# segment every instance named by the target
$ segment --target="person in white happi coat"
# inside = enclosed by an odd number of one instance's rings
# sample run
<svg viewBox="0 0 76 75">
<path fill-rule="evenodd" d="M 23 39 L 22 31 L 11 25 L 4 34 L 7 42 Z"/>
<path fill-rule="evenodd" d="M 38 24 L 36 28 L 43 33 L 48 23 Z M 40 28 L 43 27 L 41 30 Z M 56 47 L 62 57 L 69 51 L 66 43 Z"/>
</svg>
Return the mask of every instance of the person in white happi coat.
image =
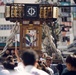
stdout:
<svg viewBox="0 0 76 75">
<path fill-rule="evenodd" d="M 22 64 L 23 68 L 21 69 L 23 74 L 24 73 L 26 72 L 29 73 L 33 75 L 49 75 L 49 74 L 42 70 L 36 68 L 38 63 L 38 57 L 37 53 L 33 50 L 25 50 L 27 51 L 23 52 L 22 57 L 21 55 L 22 62 L 20 62 L 20 65 L 23 61 L 23 66 Z M 17 66 L 19 67 L 21 65 Z M 19 68 L 17 68 L 19 69 L 21 68 Z"/>
</svg>

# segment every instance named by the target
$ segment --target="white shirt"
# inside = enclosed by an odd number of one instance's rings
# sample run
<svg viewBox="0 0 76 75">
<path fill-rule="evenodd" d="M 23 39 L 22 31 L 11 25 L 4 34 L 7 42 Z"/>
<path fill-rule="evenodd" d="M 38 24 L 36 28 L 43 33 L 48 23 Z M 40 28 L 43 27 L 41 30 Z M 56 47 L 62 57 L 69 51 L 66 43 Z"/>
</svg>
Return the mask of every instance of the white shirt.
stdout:
<svg viewBox="0 0 76 75">
<path fill-rule="evenodd" d="M 43 75 L 41 74 L 45 75 L 49 75 L 49 74 L 42 70 L 40 70 L 35 67 L 31 65 L 25 66 L 25 68 L 22 62 L 19 62 L 17 67 L 15 69 L 19 74 L 20 75 L 22 73 L 24 75 L 24 74 L 28 75 L 25 73 L 28 73 L 34 75 Z M 15 75 L 15 74 L 14 73 L 14 75 Z"/>
<path fill-rule="evenodd" d="M 49 75 L 49 74 L 42 70 L 38 69 L 35 67 L 31 65 L 27 66 L 26 66 L 24 70 L 29 73 L 35 75 Z"/>
<path fill-rule="evenodd" d="M 0 75 L 9 75 L 11 73 L 7 70 L 5 69 L 1 69 L 3 70 L 0 70 Z"/>
<path fill-rule="evenodd" d="M 49 70 L 51 75 L 54 75 L 54 71 L 49 67 L 47 67 L 47 70 Z"/>
<path fill-rule="evenodd" d="M 22 62 L 18 62 L 18 66 L 14 68 L 15 72 L 12 72 L 12 75 L 33 75 L 29 73 L 24 70 L 24 66 Z"/>
<path fill-rule="evenodd" d="M 22 72 L 24 70 L 24 66 L 22 62 L 18 62 L 18 66 L 13 69 L 17 72 Z"/>
<path fill-rule="evenodd" d="M 14 72 L 11 74 L 9 75 L 34 75 L 26 72 L 25 72 Z"/>
<path fill-rule="evenodd" d="M 6 69 L 5 69 L 3 65 L 0 65 L 0 75 L 9 75 L 11 73 Z"/>
</svg>

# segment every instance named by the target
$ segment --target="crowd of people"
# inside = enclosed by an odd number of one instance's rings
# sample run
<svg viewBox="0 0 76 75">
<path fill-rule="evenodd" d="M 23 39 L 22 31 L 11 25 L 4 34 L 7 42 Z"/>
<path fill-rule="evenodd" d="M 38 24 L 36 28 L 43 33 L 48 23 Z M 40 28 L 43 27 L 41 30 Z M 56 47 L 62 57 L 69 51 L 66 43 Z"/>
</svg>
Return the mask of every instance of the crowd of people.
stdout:
<svg viewBox="0 0 76 75">
<path fill-rule="evenodd" d="M 66 67 L 64 68 L 62 64 L 63 63 L 60 63 L 56 64 L 55 69 L 53 69 L 51 65 L 53 60 L 53 59 L 54 58 L 49 55 L 43 54 L 40 58 L 38 55 L 36 52 L 37 51 L 31 50 L 27 50 L 23 51 L 21 55 L 18 54 L 20 54 L 18 50 L 13 50 L 9 51 L 7 50 L 3 56 L 2 57 L 1 59 L 0 57 L 0 75 L 76 75 L 76 54 L 69 55 L 66 59 L 66 60 L 65 64 L 66 62 Z"/>
</svg>

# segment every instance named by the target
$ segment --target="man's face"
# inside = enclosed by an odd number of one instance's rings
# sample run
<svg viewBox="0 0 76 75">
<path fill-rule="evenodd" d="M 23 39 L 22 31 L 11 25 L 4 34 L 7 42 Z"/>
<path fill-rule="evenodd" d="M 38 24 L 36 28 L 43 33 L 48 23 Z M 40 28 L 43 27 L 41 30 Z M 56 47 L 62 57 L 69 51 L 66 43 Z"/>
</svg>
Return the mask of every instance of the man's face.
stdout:
<svg viewBox="0 0 76 75">
<path fill-rule="evenodd" d="M 46 59 L 47 66 L 51 66 L 50 65 L 52 62 L 52 60 L 50 59 Z"/>
<path fill-rule="evenodd" d="M 66 63 L 67 69 L 70 71 L 72 67 L 70 63 Z"/>
</svg>

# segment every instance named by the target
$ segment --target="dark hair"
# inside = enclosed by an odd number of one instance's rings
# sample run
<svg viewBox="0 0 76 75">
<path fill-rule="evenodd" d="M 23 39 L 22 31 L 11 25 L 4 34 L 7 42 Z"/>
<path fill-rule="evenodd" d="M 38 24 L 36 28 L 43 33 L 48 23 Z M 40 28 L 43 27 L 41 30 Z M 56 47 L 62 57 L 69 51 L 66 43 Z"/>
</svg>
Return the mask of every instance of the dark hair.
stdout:
<svg viewBox="0 0 76 75">
<path fill-rule="evenodd" d="M 12 56 L 8 56 L 6 60 L 9 62 L 12 62 L 13 57 Z"/>
<path fill-rule="evenodd" d="M 73 66 L 75 69 L 76 67 L 76 55 L 69 55 L 66 59 L 66 63 L 70 63 L 72 67 Z"/>
<path fill-rule="evenodd" d="M 10 70 L 14 70 L 15 65 L 13 64 L 11 64 L 7 62 L 3 62 L 3 64 L 4 68 Z"/>
<path fill-rule="evenodd" d="M 76 55 L 76 52 L 74 52 L 73 55 Z"/>
<path fill-rule="evenodd" d="M 23 61 L 24 65 L 34 65 L 36 61 L 38 58 L 38 57 L 37 53 L 33 50 L 25 50 L 27 51 L 23 52 L 21 57 Z"/>
</svg>

